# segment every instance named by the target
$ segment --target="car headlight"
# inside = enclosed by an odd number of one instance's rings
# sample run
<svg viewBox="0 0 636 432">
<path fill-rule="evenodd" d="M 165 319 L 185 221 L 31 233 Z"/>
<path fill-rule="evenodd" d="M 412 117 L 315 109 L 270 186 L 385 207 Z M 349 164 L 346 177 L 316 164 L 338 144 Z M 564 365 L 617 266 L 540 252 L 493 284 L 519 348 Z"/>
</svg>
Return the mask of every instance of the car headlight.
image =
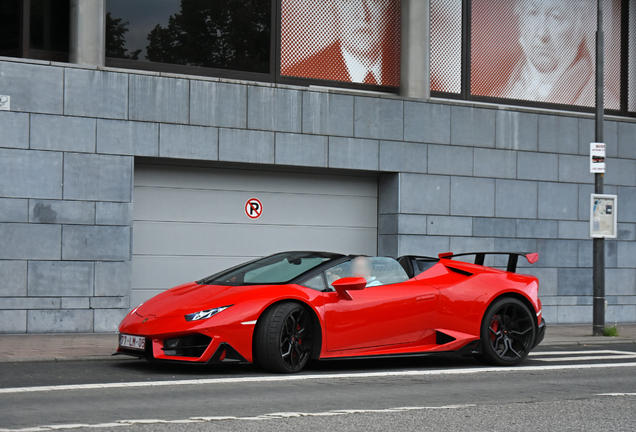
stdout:
<svg viewBox="0 0 636 432">
<path fill-rule="evenodd" d="M 198 321 L 208 319 L 217 314 L 231 307 L 231 306 L 227 306 L 216 308 L 210 309 L 198 312 L 185 315 L 185 319 L 189 322 L 194 321 Z"/>
<path fill-rule="evenodd" d="M 130 314 L 131 315 L 135 314 L 136 312 L 144 303 L 143 302 L 140 304 L 131 311 Z"/>
</svg>

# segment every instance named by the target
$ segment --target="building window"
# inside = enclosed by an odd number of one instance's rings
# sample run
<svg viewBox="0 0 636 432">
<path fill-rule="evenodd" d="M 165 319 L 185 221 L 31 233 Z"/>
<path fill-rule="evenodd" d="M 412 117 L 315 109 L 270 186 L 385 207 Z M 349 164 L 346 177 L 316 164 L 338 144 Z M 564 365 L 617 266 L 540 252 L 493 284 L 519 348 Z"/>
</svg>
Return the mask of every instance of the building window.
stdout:
<svg viewBox="0 0 636 432">
<path fill-rule="evenodd" d="M 636 0 L 631 0 L 629 4 L 628 33 L 628 60 L 628 99 L 628 110 L 631 112 L 636 112 Z"/>
<path fill-rule="evenodd" d="M 270 0 L 164 0 L 160 2 L 153 0 L 107 0 L 106 33 L 106 50 L 107 64 L 147 69 L 159 69 L 151 64 L 161 64 L 160 69 L 166 70 L 165 65 L 199 68 L 198 74 L 202 74 L 200 68 L 263 74 L 271 74 L 271 52 L 272 6 Z M 186 68 L 172 70 L 187 72 Z"/>
<path fill-rule="evenodd" d="M 21 27 L 20 23 L 21 19 L 21 15 L 20 0 L 11 0 L 9 1 L 0 1 L 0 56 L 16 57 L 20 56 L 20 34 Z"/>
<path fill-rule="evenodd" d="M 30 0 L 29 20 L 30 34 L 29 41 L 30 57 L 62 61 L 68 61 L 69 46 L 70 8 L 69 0 Z"/>
<path fill-rule="evenodd" d="M 431 0 L 431 91 L 460 94 L 462 89 L 462 0 Z"/>
<path fill-rule="evenodd" d="M 539 1 L 535 0 L 472 0 L 471 53 L 471 95 L 482 96 L 555 104 L 594 107 L 596 90 L 595 77 L 596 0 Z M 621 28 L 621 5 L 619 1 L 605 0 L 604 15 L 606 77 L 605 88 L 605 108 L 615 110 L 620 110 Z"/>
<path fill-rule="evenodd" d="M 70 0 L 3 0 L 0 4 L 0 55 L 18 57 L 67 62 L 69 57 Z"/>
<path fill-rule="evenodd" d="M 481 101 L 492 101 L 550 108 L 566 107 L 571 110 L 592 111 L 596 101 L 596 44 L 597 0 L 431 0 L 431 90 L 435 96 Z M 605 109 L 619 112 L 625 115 L 636 110 L 635 33 L 636 0 L 603 0 L 605 45 L 604 102 Z"/>
<path fill-rule="evenodd" d="M 375 86 L 398 87 L 400 83 L 400 0 L 335 0 L 331 1 L 299 0 L 281 0 L 281 52 L 280 63 L 281 77 L 291 77 Z"/>
</svg>

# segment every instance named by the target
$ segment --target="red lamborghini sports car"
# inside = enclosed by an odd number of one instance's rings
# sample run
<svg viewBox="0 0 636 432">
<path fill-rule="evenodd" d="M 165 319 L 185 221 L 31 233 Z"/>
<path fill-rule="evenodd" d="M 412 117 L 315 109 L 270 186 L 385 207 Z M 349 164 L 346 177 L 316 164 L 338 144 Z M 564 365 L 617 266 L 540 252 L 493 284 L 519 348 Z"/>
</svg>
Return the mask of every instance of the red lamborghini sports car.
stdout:
<svg viewBox="0 0 636 432">
<path fill-rule="evenodd" d="M 441 354 L 471 355 L 486 363 L 494 365 L 517 365 L 543 340 L 545 329 L 538 292 L 538 279 L 516 273 L 518 257 L 522 256 L 532 263 L 538 260 L 538 254 L 512 253 L 495 253 L 508 258 L 506 270 L 483 266 L 485 256 L 492 253 L 440 254 L 439 258 L 411 256 L 394 258 L 355 256 L 317 252 L 285 252 L 252 261 L 197 281 L 173 288 L 143 303 L 130 312 L 121 323 L 118 353 L 159 361 L 210 363 L 252 362 L 271 372 L 290 373 L 301 371 L 310 359 L 330 359 Z M 458 260 L 465 255 L 475 255 L 474 264 Z"/>
</svg>

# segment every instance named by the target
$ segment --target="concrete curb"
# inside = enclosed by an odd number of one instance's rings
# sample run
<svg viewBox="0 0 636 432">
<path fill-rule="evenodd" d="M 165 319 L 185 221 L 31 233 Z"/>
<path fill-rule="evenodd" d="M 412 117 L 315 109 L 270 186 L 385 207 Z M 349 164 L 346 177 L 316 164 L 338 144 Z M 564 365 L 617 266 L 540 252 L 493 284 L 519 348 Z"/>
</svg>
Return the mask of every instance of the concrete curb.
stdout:
<svg viewBox="0 0 636 432">
<path fill-rule="evenodd" d="M 40 362 L 61 362 L 84 361 L 84 362 L 91 361 L 102 361 L 129 360 L 138 360 L 137 358 L 128 356 L 99 356 L 57 357 L 42 357 L 20 358 L 13 359 L 9 358 L 0 358 L 0 364 L 5 363 L 17 363 Z"/>
</svg>

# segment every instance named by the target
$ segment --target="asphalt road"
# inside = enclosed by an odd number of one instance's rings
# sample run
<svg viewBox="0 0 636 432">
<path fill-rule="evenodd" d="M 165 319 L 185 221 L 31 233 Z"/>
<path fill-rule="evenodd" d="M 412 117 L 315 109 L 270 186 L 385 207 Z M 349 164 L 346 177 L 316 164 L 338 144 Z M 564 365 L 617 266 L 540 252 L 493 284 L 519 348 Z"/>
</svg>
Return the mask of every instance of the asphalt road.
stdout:
<svg viewBox="0 0 636 432">
<path fill-rule="evenodd" d="M 0 363 L 0 430 L 52 430 L 45 425 L 83 430 L 152 431 L 208 431 L 331 430 L 344 431 L 441 430 L 516 431 L 521 430 L 636 431 L 636 344 L 577 347 L 551 347 L 537 350 L 520 368 L 487 368 L 468 358 L 445 357 L 435 358 L 324 362 L 314 364 L 300 375 L 286 376 L 265 374 L 250 365 L 218 368 L 152 364 L 123 358 L 109 361 Z"/>
</svg>

